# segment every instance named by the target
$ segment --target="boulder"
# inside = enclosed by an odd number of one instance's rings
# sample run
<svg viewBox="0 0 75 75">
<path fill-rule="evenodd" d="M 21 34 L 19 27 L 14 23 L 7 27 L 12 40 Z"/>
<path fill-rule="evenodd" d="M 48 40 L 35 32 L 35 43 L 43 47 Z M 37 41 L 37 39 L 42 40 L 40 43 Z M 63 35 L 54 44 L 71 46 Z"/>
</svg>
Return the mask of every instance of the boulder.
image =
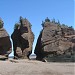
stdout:
<svg viewBox="0 0 75 75">
<path fill-rule="evenodd" d="M 35 54 L 37 55 L 37 59 L 40 60 L 44 60 L 42 59 L 47 58 L 48 60 L 48 57 L 50 61 L 50 57 L 47 56 L 53 56 L 54 57 L 63 55 L 62 59 L 64 56 L 68 56 L 67 55 L 71 57 L 73 54 L 75 50 L 75 30 L 71 27 L 65 26 L 67 25 L 62 25 L 58 22 L 52 21 L 51 23 L 50 20 L 47 19 L 49 18 L 45 19 L 45 22 L 43 22 L 43 27 L 42 31 L 41 31 L 39 36 L 37 42 L 35 49 Z M 56 61 L 58 60 L 53 60 Z"/>
<path fill-rule="evenodd" d="M 20 23 L 15 24 L 15 28 L 14 31 L 11 36 L 13 43 L 14 54 L 14 58 L 18 58 L 16 59 L 23 58 L 29 58 L 29 56 L 31 52 L 34 39 L 34 35 L 31 29 L 31 25 L 30 22 L 25 18 L 24 20 L 21 16 L 20 19 Z"/>
<path fill-rule="evenodd" d="M 8 58 L 8 56 L 11 52 L 12 51 L 11 47 L 11 43 L 9 35 L 5 29 L 3 27 L 3 25 L 2 26 L 1 24 L 3 24 L 3 21 L 0 19 L 0 55 L 0 59 L 4 59 Z"/>
</svg>

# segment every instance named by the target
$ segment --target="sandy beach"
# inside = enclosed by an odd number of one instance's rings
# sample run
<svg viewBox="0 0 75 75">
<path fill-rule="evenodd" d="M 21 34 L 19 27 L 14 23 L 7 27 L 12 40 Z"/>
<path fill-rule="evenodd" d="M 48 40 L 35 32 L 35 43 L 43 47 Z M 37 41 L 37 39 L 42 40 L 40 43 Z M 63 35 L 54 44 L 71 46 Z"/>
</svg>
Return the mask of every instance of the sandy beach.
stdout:
<svg viewBox="0 0 75 75">
<path fill-rule="evenodd" d="M 0 75 L 75 75 L 74 69 L 75 67 L 75 63 L 72 63 L 68 62 L 70 63 L 65 63 L 51 62 L 44 62 L 33 60 L 28 60 L 26 59 L 18 60 L 9 59 L 5 61 L 0 61 Z"/>
</svg>

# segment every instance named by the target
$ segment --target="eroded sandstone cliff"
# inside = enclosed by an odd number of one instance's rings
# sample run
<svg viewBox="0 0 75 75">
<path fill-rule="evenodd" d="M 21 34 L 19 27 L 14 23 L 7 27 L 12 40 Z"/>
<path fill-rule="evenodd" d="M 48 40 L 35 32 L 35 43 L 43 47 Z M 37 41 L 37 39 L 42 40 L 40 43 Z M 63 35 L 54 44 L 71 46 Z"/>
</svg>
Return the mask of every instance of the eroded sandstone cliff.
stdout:
<svg viewBox="0 0 75 75">
<path fill-rule="evenodd" d="M 75 51 L 75 30 L 71 27 L 69 27 L 63 24 L 61 25 L 59 21 L 57 22 L 55 22 L 55 20 L 50 21 L 48 18 L 44 20 L 46 21 L 44 22 L 42 22 L 43 29 L 42 30 L 40 33 L 40 35 L 39 35 L 35 49 L 35 54 L 37 55 L 37 59 L 40 60 L 47 59 L 49 61 L 67 61 L 67 59 L 71 59 L 68 61 L 75 61 L 74 59 Z"/>
</svg>

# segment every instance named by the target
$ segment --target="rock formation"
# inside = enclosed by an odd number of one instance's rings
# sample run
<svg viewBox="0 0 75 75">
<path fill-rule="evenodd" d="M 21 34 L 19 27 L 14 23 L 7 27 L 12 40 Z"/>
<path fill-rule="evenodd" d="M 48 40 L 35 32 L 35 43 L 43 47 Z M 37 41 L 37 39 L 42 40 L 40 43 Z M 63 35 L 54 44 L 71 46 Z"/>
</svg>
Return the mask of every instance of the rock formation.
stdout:
<svg viewBox="0 0 75 75">
<path fill-rule="evenodd" d="M 43 29 L 42 30 L 40 33 L 40 35 L 39 35 L 35 49 L 35 54 L 37 55 L 37 59 L 40 60 L 45 60 L 45 59 L 49 61 L 67 61 L 68 58 L 73 58 L 68 61 L 75 61 L 74 59 L 75 51 L 75 30 L 71 27 L 69 27 L 63 24 L 61 25 L 59 21 L 57 22 L 55 22 L 54 18 L 51 22 L 48 18 L 44 20 L 46 21 L 44 22 L 42 22 Z M 68 57 L 67 59 L 65 58 Z"/>
<path fill-rule="evenodd" d="M 0 59 L 4 59 L 8 58 L 8 56 L 11 52 L 12 51 L 11 47 L 11 43 L 10 38 L 8 34 L 4 28 L 3 29 L 3 24 L 4 24 L 2 20 L 0 18 Z"/>
<path fill-rule="evenodd" d="M 29 58 L 29 56 L 31 52 L 34 39 L 34 35 L 32 31 L 31 30 L 31 26 L 30 22 L 25 18 L 24 20 L 21 16 L 20 18 L 20 22 L 16 24 L 15 25 L 14 31 L 11 36 L 13 43 L 14 54 L 14 58 L 18 59 L 19 58 Z"/>
</svg>

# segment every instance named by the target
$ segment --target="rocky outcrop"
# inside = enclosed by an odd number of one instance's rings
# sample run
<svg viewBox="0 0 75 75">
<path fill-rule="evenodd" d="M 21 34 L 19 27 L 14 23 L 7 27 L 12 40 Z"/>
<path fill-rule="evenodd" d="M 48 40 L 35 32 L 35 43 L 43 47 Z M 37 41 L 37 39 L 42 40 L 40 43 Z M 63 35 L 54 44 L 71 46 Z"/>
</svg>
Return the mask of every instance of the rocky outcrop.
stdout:
<svg viewBox="0 0 75 75">
<path fill-rule="evenodd" d="M 31 30 L 31 26 L 30 22 L 25 18 L 24 20 L 21 16 L 20 18 L 20 22 L 16 24 L 15 25 L 14 31 L 11 36 L 13 43 L 14 54 L 14 58 L 29 58 L 29 56 L 31 52 L 34 39 L 34 35 L 32 31 Z"/>
<path fill-rule="evenodd" d="M 35 54 L 37 55 L 37 59 L 40 60 L 47 59 L 49 61 L 67 61 L 67 60 L 68 59 L 64 60 L 67 56 L 68 57 L 71 59 L 69 61 L 75 61 L 74 58 L 75 53 L 74 55 L 75 51 L 75 30 L 71 27 L 69 27 L 63 24 L 61 25 L 59 21 L 57 22 L 55 22 L 55 20 L 50 21 L 48 18 L 44 20 L 46 21 L 42 23 L 43 28 L 42 31 L 41 31 L 39 36 L 37 42 L 35 49 Z"/>
<path fill-rule="evenodd" d="M 12 51 L 11 47 L 11 43 L 10 38 L 7 32 L 3 27 L 3 23 L 4 24 L 2 20 L 0 18 L 0 59 L 4 59 L 8 58 L 8 56 L 11 52 Z"/>
</svg>

